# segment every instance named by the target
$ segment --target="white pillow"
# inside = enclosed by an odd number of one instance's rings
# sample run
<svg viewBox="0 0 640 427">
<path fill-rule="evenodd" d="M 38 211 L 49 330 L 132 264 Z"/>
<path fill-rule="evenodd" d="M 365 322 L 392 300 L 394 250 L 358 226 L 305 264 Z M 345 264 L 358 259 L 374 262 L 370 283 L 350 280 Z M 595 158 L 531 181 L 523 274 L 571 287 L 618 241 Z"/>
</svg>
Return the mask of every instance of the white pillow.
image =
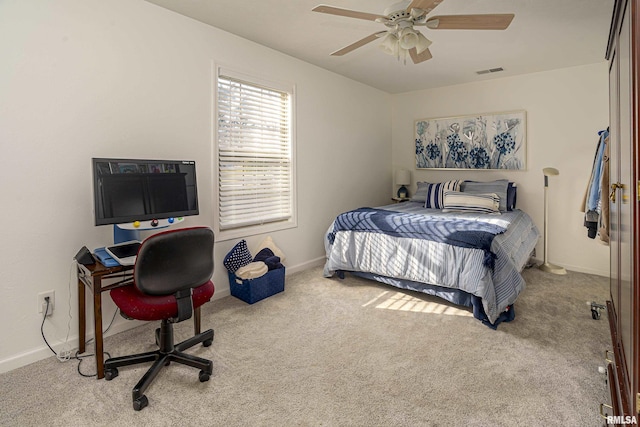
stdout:
<svg viewBox="0 0 640 427">
<path fill-rule="evenodd" d="M 258 246 L 255 250 L 256 255 L 261 250 L 265 248 L 269 248 L 274 254 L 274 255 L 279 257 L 281 263 L 285 261 L 285 256 L 283 252 L 275 245 L 271 236 L 267 236 Z"/>
<path fill-rule="evenodd" d="M 481 194 L 473 194 L 451 191 L 446 191 L 444 194 L 444 206 L 442 210 L 444 212 L 468 212 L 494 214 L 500 214 L 499 205 L 500 207 L 500 199 L 495 193 Z"/>
</svg>

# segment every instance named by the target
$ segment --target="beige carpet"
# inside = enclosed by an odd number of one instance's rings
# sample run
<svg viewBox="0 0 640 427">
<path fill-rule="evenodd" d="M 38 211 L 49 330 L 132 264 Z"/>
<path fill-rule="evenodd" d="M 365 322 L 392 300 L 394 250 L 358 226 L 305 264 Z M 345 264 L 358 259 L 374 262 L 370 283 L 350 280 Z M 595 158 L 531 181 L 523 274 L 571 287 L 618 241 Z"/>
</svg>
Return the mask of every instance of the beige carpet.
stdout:
<svg viewBox="0 0 640 427">
<path fill-rule="evenodd" d="M 604 302 L 608 294 L 607 278 L 571 272 L 566 276 L 554 276 L 532 268 L 523 272 L 528 285 L 516 304 L 516 321 L 500 325 L 496 332 L 476 321 L 467 310 L 444 304 L 440 300 L 349 276 L 344 280 L 324 279 L 320 267 L 287 277 L 286 291 L 250 306 L 230 296 L 203 306 L 203 328 L 215 328 L 215 339 L 211 348 L 195 347 L 191 353 L 213 359 L 214 372 L 209 382 L 199 383 L 197 370 L 175 364 L 165 368 L 146 393 L 150 406 L 137 413 L 131 407 L 131 389 L 147 368 L 120 368 L 120 376 L 109 382 L 79 376 L 76 361 L 62 363 L 52 358 L 0 375 L 0 426 L 515 426 L 601 426 L 597 406 L 607 399 L 607 388 L 597 367 L 604 364 L 604 349 L 610 348 L 606 312 L 599 321 L 592 320 L 586 301 Z M 105 339 L 105 348 L 113 357 L 153 349 L 153 323 Z M 186 338 L 191 330 L 191 321 L 178 324 L 178 339 Z M 83 373 L 95 370 L 93 358 L 81 363 Z"/>
</svg>

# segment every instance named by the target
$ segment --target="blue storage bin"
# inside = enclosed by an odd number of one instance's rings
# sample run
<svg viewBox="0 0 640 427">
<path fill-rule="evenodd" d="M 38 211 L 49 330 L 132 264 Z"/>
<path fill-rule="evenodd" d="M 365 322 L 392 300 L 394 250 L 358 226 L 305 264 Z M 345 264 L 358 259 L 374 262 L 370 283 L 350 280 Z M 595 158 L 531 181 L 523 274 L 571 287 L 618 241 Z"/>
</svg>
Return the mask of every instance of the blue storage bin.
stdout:
<svg viewBox="0 0 640 427">
<path fill-rule="evenodd" d="M 284 291 L 285 281 L 285 267 L 280 268 L 268 271 L 265 275 L 254 279 L 248 279 L 244 280 L 236 277 L 234 273 L 228 272 L 231 295 L 232 295 L 250 304 L 254 303 L 277 293 Z"/>
</svg>

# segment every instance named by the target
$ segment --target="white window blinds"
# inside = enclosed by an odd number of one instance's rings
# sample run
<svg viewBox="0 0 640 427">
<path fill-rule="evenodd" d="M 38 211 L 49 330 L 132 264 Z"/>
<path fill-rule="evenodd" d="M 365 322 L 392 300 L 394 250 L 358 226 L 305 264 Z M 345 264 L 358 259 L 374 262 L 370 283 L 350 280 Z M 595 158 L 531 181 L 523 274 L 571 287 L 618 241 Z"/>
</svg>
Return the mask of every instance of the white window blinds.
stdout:
<svg viewBox="0 0 640 427">
<path fill-rule="evenodd" d="M 292 214 L 292 178 L 291 97 L 290 93 L 268 88 L 225 76 L 220 74 L 217 81 L 218 97 L 217 102 L 218 126 L 217 131 L 219 228 L 222 230 L 286 220 L 290 219 Z"/>
</svg>

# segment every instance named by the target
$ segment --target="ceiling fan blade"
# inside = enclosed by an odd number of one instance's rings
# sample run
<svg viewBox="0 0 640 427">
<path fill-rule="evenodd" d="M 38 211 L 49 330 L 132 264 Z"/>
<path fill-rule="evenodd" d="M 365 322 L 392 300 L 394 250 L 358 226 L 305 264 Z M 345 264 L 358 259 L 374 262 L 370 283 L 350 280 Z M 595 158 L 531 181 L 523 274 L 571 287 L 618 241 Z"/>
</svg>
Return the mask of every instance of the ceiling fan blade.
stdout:
<svg viewBox="0 0 640 427">
<path fill-rule="evenodd" d="M 370 35 L 362 39 L 343 48 L 332 53 L 331 52 L 331 56 L 341 56 L 367 44 L 375 40 L 382 34 L 386 33 L 386 31 L 382 31 Z"/>
<path fill-rule="evenodd" d="M 415 65 L 416 64 L 417 64 L 430 59 L 432 58 L 432 55 L 429 49 L 425 49 L 425 50 L 418 54 L 416 48 L 413 48 L 409 50 L 409 52 L 410 56 Z"/>
<path fill-rule="evenodd" d="M 325 5 L 319 5 L 312 9 L 312 11 L 330 14 L 335 15 L 348 17 L 373 21 L 380 18 L 386 20 L 387 18 L 382 15 L 356 11 Z"/>
<path fill-rule="evenodd" d="M 444 0 L 413 0 L 407 8 L 406 10 L 409 11 L 414 8 L 420 9 L 425 11 L 426 13 L 430 13 L 434 8 L 440 4 Z"/>
<path fill-rule="evenodd" d="M 504 30 L 509 26 L 514 17 L 514 14 L 481 14 L 479 15 L 458 15 L 436 16 L 431 18 L 426 22 L 426 26 L 431 29 L 446 29 L 491 30 Z"/>
</svg>

